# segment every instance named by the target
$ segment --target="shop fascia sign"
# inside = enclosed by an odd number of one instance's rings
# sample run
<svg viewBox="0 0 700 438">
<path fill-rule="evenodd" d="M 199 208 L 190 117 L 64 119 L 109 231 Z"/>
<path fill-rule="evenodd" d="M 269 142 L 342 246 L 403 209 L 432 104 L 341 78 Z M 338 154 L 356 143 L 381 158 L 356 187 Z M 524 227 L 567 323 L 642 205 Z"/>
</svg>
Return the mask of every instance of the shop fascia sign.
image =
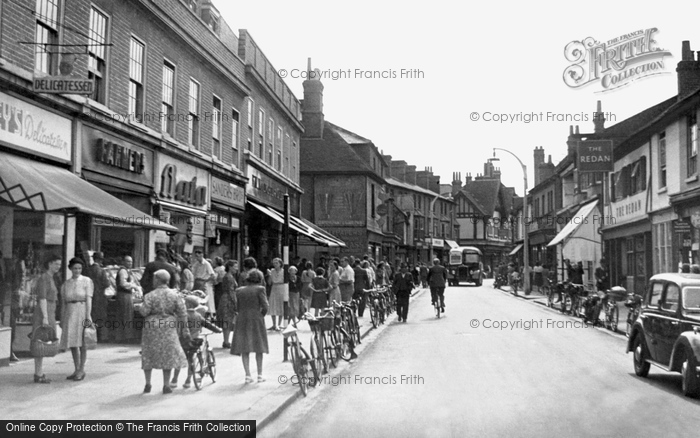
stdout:
<svg viewBox="0 0 700 438">
<path fill-rule="evenodd" d="M 182 203 L 192 205 L 198 207 L 204 207 L 207 203 L 207 186 L 198 186 L 197 176 L 194 176 L 190 181 L 178 180 L 177 174 L 178 170 L 176 164 L 168 164 L 163 167 L 161 174 L 160 198 L 173 199 Z"/>
<path fill-rule="evenodd" d="M 241 208 L 245 208 L 245 188 L 233 184 L 212 176 L 211 187 L 211 193 L 212 199 L 223 203 Z"/>
<path fill-rule="evenodd" d="M 30 153 L 50 157 L 65 162 L 71 162 L 72 125 L 70 120 L 6 94 L 0 92 L 0 138 L 15 148 Z"/>
<path fill-rule="evenodd" d="M 106 139 L 100 138 L 96 140 L 97 157 L 97 161 L 111 167 L 114 167 L 138 174 L 143 174 L 145 169 L 146 163 L 145 154 L 137 150 L 129 148 Z"/>
</svg>

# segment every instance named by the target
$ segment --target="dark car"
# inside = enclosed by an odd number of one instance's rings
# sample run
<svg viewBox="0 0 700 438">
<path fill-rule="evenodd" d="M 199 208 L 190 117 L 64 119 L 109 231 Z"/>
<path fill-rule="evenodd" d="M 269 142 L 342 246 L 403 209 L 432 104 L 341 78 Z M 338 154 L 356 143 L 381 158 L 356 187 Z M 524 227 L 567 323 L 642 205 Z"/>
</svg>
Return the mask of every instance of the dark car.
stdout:
<svg viewBox="0 0 700 438">
<path fill-rule="evenodd" d="M 698 397 L 700 393 L 700 274 L 683 274 L 669 273 L 655 275 L 650 279 L 643 298 L 640 315 L 633 325 L 628 342 L 627 352 L 633 352 L 634 370 L 639 377 L 647 377 L 651 364 L 667 371 L 682 373 L 682 394 L 691 397 Z"/>
</svg>

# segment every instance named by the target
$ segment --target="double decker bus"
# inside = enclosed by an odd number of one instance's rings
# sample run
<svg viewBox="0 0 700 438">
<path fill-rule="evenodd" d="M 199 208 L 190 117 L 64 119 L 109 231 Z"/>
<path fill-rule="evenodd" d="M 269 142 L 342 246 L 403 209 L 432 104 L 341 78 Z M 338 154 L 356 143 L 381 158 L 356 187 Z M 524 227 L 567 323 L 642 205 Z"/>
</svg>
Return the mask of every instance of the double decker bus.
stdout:
<svg viewBox="0 0 700 438">
<path fill-rule="evenodd" d="M 461 283 L 472 283 L 477 286 L 481 286 L 484 278 L 482 259 L 482 253 L 478 248 L 471 246 L 463 246 L 450 249 L 449 260 L 447 268 L 449 285 L 453 286 L 457 286 Z"/>
</svg>

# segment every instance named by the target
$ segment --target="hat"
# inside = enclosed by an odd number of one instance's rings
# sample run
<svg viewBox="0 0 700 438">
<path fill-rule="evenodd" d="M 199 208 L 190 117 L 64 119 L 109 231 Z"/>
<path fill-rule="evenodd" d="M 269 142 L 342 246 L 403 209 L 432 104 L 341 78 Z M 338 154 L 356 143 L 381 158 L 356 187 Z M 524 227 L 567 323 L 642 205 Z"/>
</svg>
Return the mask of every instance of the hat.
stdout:
<svg viewBox="0 0 700 438">
<path fill-rule="evenodd" d="M 189 309 L 193 309 L 199 306 L 200 302 L 200 301 L 197 297 L 192 295 L 189 295 L 185 297 L 185 304 L 188 310 Z"/>
<path fill-rule="evenodd" d="M 203 250 L 199 249 L 198 249 L 193 252 L 196 253 L 194 254 L 203 253 Z"/>
</svg>

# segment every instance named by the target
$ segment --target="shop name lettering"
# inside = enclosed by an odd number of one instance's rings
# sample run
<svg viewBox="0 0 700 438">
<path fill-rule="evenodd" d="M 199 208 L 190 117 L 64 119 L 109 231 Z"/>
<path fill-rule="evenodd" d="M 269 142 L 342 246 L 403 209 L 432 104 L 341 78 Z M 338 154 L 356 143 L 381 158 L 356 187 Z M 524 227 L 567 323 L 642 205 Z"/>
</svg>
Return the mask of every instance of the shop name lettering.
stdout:
<svg viewBox="0 0 700 438">
<path fill-rule="evenodd" d="M 285 192 L 279 188 L 275 188 L 259 177 L 253 174 L 253 187 L 258 191 L 266 194 L 276 199 L 282 200 Z"/>
<path fill-rule="evenodd" d="M 565 57 L 571 64 L 564 70 L 563 79 L 568 87 L 577 88 L 599 81 L 606 92 L 624 86 L 637 79 L 662 73 L 665 66 L 663 60 L 664 56 L 671 56 L 670 52 L 654 46 L 656 42 L 653 38 L 653 34 L 658 31 L 657 27 L 643 30 L 639 30 L 623 35 L 602 43 L 591 37 L 586 38 L 580 41 L 571 41 L 565 48 Z"/>
<path fill-rule="evenodd" d="M 139 174 L 143 174 L 145 169 L 145 154 L 128 148 L 104 139 L 97 139 L 97 157 L 98 161 L 107 165 Z"/>
<path fill-rule="evenodd" d="M 26 109 L 16 107 L 16 106 L 0 101 L 0 130 L 32 142 L 65 152 L 69 152 L 69 143 L 70 139 L 64 139 L 59 135 L 54 133 L 48 132 L 43 120 L 35 121 L 32 113 Z"/>
<path fill-rule="evenodd" d="M 196 175 L 191 181 L 177 181 L 177 167 L 174 165 L 166 165 L 163 169 L 161 176 L 161 185 L 160 196 L 166 198 L 173 199 L 188 204 L 196 206 L 204 206 L 206 203 L 206 192 L 207 188 L 204 186 L 197 186 L 197 179 Z"/>
<path fill-rule="evenodd" d="M 227 199 L 231 201 L 243 204 L 244 200 L 244 191 L 234 187 L 230 184 L 216 181 L 212 181 L 212 196 L 216 196 Z"/>
<path fill-rule="evenodd" d="M 615 208 L 616 213 L 617 217 L 620 217 L 636 213 L 642 210 L 642 200 L 637 200 Z"/>
</svg>

